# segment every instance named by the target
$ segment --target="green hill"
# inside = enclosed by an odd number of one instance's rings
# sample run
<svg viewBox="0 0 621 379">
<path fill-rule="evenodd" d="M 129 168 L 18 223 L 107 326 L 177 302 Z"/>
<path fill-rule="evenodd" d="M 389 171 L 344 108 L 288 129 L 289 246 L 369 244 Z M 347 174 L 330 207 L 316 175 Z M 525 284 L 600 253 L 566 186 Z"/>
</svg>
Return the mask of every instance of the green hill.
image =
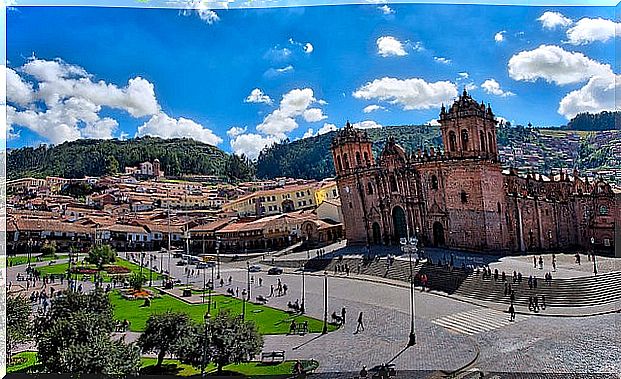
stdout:
<svg viewBox="0 0 621 379">
<path fill-rule="evenodd" d="M 50 147 L 44 145 L 35 148 L 25 147 L 9 151 L 7 155 L 7 171 L 8 179 L 12 179 L 29 176 L 35 177 L 56 176 L 71 178 L 81 178 L 85 176 L 99 176 L 123 171 L 126 166 L 136 166 L 139 162 L 150 161 L 158 158 L 167 176 L 176 176 L 192 174 L 203 175 L 215 175 L 235 180 L 246 180 L 254 176 L 252 164 L 243 157 L 228 154 L 216 147 L 190 139 L 164 139 L 151 137 L 123 140 L 100 140 L 84 139 L 65 143 Z"/>
</svg>

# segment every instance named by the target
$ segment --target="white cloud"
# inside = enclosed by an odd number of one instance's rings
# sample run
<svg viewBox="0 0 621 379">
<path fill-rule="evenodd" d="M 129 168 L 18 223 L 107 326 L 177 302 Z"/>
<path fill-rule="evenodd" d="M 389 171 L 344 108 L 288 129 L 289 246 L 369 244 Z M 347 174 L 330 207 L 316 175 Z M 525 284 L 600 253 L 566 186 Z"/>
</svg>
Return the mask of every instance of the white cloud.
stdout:
<svg viewBox="0 0 621 379">
<path fill-rule="evenodd" d="M 233 150 L 236 154 L 244 154 L 251 159 L 256 159 L 259 155 L 259 154 L 265 147 L 273 144 L 279 142 L 278 138 L 271 136 L 263 136 L 259 134 L 250 133 L 248 134 L 241 134 L 234 138 L 230 143 Z"/>
<path fill-rule="evenodd" d="M 435 57 L 433 58 L 436 62 L 440 63 L 445 64 L 450 64 L 451 62 L 451 60 L 443 57 Z"/>
<path fill-rule="evenodd" d="M 613 71 L 608 64 L 603 64 L 593 60 L 578 52 L 569 52 L 557 46 L 551 45 L 542 45 L 535 49 L 530 51 L 523 51 L 511 57 L 508 64 L 509 75 L 513 80 L 532 81 L 539 79 L 543 79 L 551 83 L 562 85 L 576 83 L 584 81 L 595 75 L 604 75 L 609 74 Z"/>
<path fill-rule="evenodd" d="M 295 41 L 293 38 L 289 38 L 289 43 L 301 49 L 304 53 L 309 54 L 311 54 L 314 50 L 314 46 L 309 42 L 304 43 Z M 287 50 L 287 57 L 291 56 L 292 52 L 290 50 L 286 49 L 284 50 Z"/>
<path fill-rule="evenodd" d="M 8 102 L 18 104 L 22 106 L 26 106 L 32 102 L 34 98 L 34 93 L 32 84 L 25 81 L 12 69 L 5 66 L 6 78 L 6 99 Z"/>
<path fill-rule="evenodd" d="M 372 120 L 367 120 L 351 124 L 354 128 L 363 129 L 377 128 L 381 128 L 383 126 Z"/>
<path fill-rule="evenodd" d="M 263 93 L 261 89 L 257 88 L 254 88 L 249 95 L 244 101 L 248 103 L 259 103 L 272 104 L 272 99 L 267 95 Z"/>
<path fill-rule="evenodd" d="M 465 88 L 467 91 L 471 91 L 474 90 L 478 88 L 478 86 L 472 82 L 465 84 Z"/>
<path fill-rule="evenodd" d="M 414 50 L 418 52 L 421 52 L 425 50 L 423 43 L 419 41 L 418 41 L 414 43 L 409 43 L 409 44 L 412 48 Z"/>
<path fill-rule="evenodd" d="M 216 12 L 211 9 L 214 8 L 228 8 L 228 1 L 220 1 L 198 0 L 183 0 L 180 2 L 175 2 L 183 7 L 181 14 L 185 16 L 189 16 L 196 12 L 200 19 L 211 25 L 212 24 L 220 20 L 220 19 Z"/>
<path fill-rule="evenodd" d="M 271 78 L 278 77 L 278 76 L 293 72 L 295 68 L 291 65 L 287 65 L 287 66 L 280 68 L 271 68 L 267 70 L 264 74 L 267 78 Z"/>
<path fill-rule="evenodd" d="M 394 14 L 395 12 L 394 10 L 387 5 L 386 4 L 377 8 L 381 11 L 382 11 L 383 14 L 386 15 Z"/>
<path fill-rule="evenodd" d="M 610 111 L 621 110 L 615 103 L 615 93 L 621 92 L 621 75 L 616 75 L 611 73 L 607 75 L 600 75 L 592 77 L 583 87 L 567 94 L 559 103 L 558 113 L 570 120 L 579 113 L 589 112 L 596 113 L 603 111 Z"/>
<path fill-rule="evenodd" d="M 364 108 L 363 111 L 365 113 L 370 113 L 374 111 L 382 109 L 382 110 L 385 109 L 385 108 L 376 104 L 372 104 Z"/>
<path fill-rule="evenodd" d="M 81 130 L 81 138 L 107 139 L 111 139 L 116 131 L 118 127 L 118 122 L 111 118 L 107 117 L 89 124 Z"/>
<path fill-rule="evenodd" d="M 606 42 L 616 36 L 621 36 L 621 23 L 616 23 L 610 20 L 599 18 L 594 19 L 588 18 L 582 18 L 574 26 L 567 31 L 568 42 L 574 45 L 582 45 L 598 41 L 601 42 Z"/>
<path fill-rule="evenodd" d="M 440 124 L 437 119 L 432 119 L 425 123 L 425 125 L 434 126 L 440 126 Z"/>
<path fill-rule="evenodd" d="M 486 93 L 491 94 L 498 96 L 504 97 L 511 96 L 515 95 L 515 94 L 509 91 L 502 90 L 500 84 L 494 79 L 487 79 L 481 84 L 481 88 L 483 88 Z"/>
<path fill-rule="evenodd" d="M 314 46 L 310 43 L 306 43 L 304 46 L 304 52 L 308 54 L 311 54 L 314 50 Z"/>
<path fill-rule="evenodd" d="M 559 12 L 545 11 L 536 21 L 540 21 L 544 29 L 554 29 L 558 27 L 566 27 L 572 24 L 572 20 L 566 17 Z"/>
<path fill-rule="evenodd" d="M 327 118 L 323 113 L 321 109 L 317 108 L 312 108 L 305 110 L 303 114 L 303 118 L 308 122 L 318 122 Z"/>
<path fill-rule="evenodd" d="M 404 50 L 403 45 L 400 41 L 395 38 L 391 36 L 382 36 L 377 39 L 376 42 L 378 49 L 378 54 L 383 57 L 394 56 L 404 56 L 408 53 Z"/>
<path fill-rule="evenodd" d="M 302 139 L 309 138 L 309 137 L 313 137 L 315 135 L 313 129 L 314 128 L 309 128 L 304 134 L 302 137 Z"/>
<path fill-rule="evenodd" d="M 243 128 L 234 126 L 227 130 L 227 134 L 230 138 L 234 138 L 246 132 L 247 128 L 245 127 Z"/>
<path fill-rule="evenodd" d="M 212 145 L 217 145 L 222 142 L 222 138 L 214 134 L 213 131 L 191 120 L 182 117 L 178 119 L 174 119 L 162 112 L 152 116 L 146 123 L 139 127 L 136 136 L 155 136 L 167 139 L 174 138 L 190 138 Z"/>
<path fill-rule="evenodd" d="M 317 131 L 317 135 L 320 135 L 325 134 L 338 129 L 336 125 L 334 124 L 328 123 L 324 123 L 324 125 Z"/>
<path fill-rule="evenodd" d="M 8 128 L 12 130 L 13 125 L 17 125 L 25 127 L 42 137 L 53 144 L 59 144 L 68 141 L 72 141 L 81 138 L 81 133 L 78 127 L 79 115 L 75 115 L 63 106 L 52 108 L 45 111 L 39 111 L 29 110 L 19 111 L 11 106 L 7 106 L 7 122 Z M 86 113 L 93 113 L 87 110 Z"/>
<path fill-rule="evenodd" d="M 461 79 L 467 79 L 469 78 L 469 74 L 466 72 L 459 72 L 458 75 Z"/>
<path fill-rule="evenodd" d="M 494 36 L 494 38 L 495 42 L 499 43 L 504 41 L 505 40 L 505 36 L 506 32 L 504 29 L 503 31 L 497 32 Z"/>
<path fill-rule="evenodd" d="M 385 77 L 368 83 L 356 90 L 352 95 L 356 98 L 368 100 L 377 99 L 402 106 L 404 110 L 427 109 L 440 106 L 443 102 L 447 103 L 452 99 L 457 96 L 457 89 L 454 83 L 447 81 L 441 81 L 429 83 L 422 79 L 416 78 L 405 79 L 403 80 L 389 77 Z"/>
</svg>

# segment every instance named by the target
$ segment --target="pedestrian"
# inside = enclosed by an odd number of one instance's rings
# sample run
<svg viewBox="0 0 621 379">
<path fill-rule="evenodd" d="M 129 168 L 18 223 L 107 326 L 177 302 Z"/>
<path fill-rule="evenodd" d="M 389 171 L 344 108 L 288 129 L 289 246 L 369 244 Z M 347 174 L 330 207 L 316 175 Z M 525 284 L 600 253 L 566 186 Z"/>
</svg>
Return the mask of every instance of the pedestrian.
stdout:
<svg viewBox="0 0 621 379">
<path fill-rule="evenodd" d="M 511 303 L 509 307 L 510 319 L 510 321 L 515 321 L 515 309 L 513 303 Z"/>
<path fill-rule="evenodd" d="M 545 295 L 542 295 L 542 300 L 541 309 L 544 310 L 545 310 L 546 306 L 546 302 Z"/>
<path fill-rule="evenodd" d="M 517 280 L 517 273 L 514 269 L 513 274 L 512 281 L 514 284 Z"/>
<path fill-rule="evenodd" d="M 536 294 L 533 299 L 534 304 L 534 308 L 535 312 L 538 312 L 539 310 L 538 297 Z"/>
<path fill-rule="evenodd" d="M 272 285 L 270 285 L 270 293 L 269 297 L 273 297 L 274 295 L 274 286 Z"/>
<path fill-rule="evenodd" d="M 533 262 L 534 268 L 537 268 L 537 260 L 536 256 L 533 256 Z"/>
<path fill-rule="evenodd" d="M 367 368 L 364 364 L 359 374 L 359 377 L 362 379 L 363 379 L 367 378 L 368 374 Z"/>
<path fill-rule="evenodd" d="M 532 311 L 533 309 L 533 296 L 529 296 L 529 300 L 528 307 L 529 311 Z"/>
<path fill-rule="evenodd" d="M 522 281 L 522 276 L 521 272 L 518 272 L 518 283 L 521 283 Z"/>
<path fill-rule="evenodd" d="M 356 332 L 354 333 L 359 333 L 361 329 L 363 332 L 364 330 L 363 317 L 363 313 L 362 310 L 359 314 L 359 316 L 357 321 L 357 325 Z"/>
<path fill-rule="evenodd" d="M 258 280 L 259 286 L 260 287 L 262 287 L 263 280 L 260 276 Z"/>
<path fill-rule="evenodd" d="M 494 272 L 494 280 L 497 281 L 499 276 L 499 274 L 498 269 L 495 269 Z"/>
<path fill-rule="evenodd" d="M 232 276 L 229 276 L 228 279 L 228 285 L 230 286 L 232 283 Z"/>
<path fill-rule="evenodd" d="M 341 313 L 342 321 L 343 325 L 345 323 L 346 315 L 346 308 L 344 307 L 342 307 Z"/>
<path fill-rule="evenodd" d="M 236 287 L 236 297 L 239 297 L 239 287 Z"/>
<path fill-rule="evenodd" d="M 223 287 L 224 285 L 224 281 L 222 277 L 220 280 L 220 287 Z M 229 278 L 229 286 L 231 283 L 232 278 L 230 276 Z"/>
<path fill-rule="evenodd" d="M 506 281 L 506 275 L 504 271 L 502 271 L 501 276 L 501 281 L 504 282 Z"/>
<path fill-rule="evenodd" d="M 532 289 L 533 287 L 533 280 L 532 276 L 533 275 L 529 276 L 528 283 L 529 289 Z"/>
<path fill-rule="evenodd" d="M 515 291 L 512 291 L 510 296 L 510 300 L 512 304 L 515 300 Z"/>
<path fill-rule="evenodd" d="M 285 296 L 286 296 L 288 287 L 287 286 L 285 283 L 283 286 L 283 291 Z"/>
<path fill-rule="evenodd" d="M 539 257 L 539 269 L 543 269 L 543 259 L 541 255 Z"/>
<path fill-rule="evenodd" d="M 580 259 L 580 255 L 581 254 L 577 253 L 575 255 L 575 260 L 578 265 L 580 265 L 581 264 Z"/>
<path fill-rule="evenodd" d="M 537 288 L 537 279 L 535 276 L 533 279 L 533 288 Z"/>
</svg>

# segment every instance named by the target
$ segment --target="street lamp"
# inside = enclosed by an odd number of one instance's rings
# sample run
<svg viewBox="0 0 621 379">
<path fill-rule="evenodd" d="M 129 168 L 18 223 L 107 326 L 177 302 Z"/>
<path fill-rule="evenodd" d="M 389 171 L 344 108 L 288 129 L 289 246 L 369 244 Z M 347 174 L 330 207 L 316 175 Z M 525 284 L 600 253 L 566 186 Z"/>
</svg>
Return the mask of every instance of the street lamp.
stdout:
<svg viewBox="0 0 621 379">
<path fill-rule="evenodd" d="M 305 312 L 305 264 L 303 263 L 301 268 L 302 272 L 302 290 L 301 303 L 300 310 L 303 315 Z"/>
<path fill-rule="evenodd" d="M 593 237 L 591 237 L 592 253 L 591 252 L 593 259 L 593 271 L 594 275 L 597 275 L 597 270 L 595 254 L 595 248 L 594 250 L 595 244 L 595 238 Z"/>
<path fill-rule="evenodd" d="M 410 291 L 411 313 L 411 325 L 409 337 L 407 346 L 410 347 L 416 344 L 415 323 L 415 310 L 414 287 L 414 278 L 413 269 L 412 254 L 418 251 L 417 245 L 418 241 L 417 236 L 409 238 L 406 243 L 403 243 L 401 247 L 403 252 L 409 253 L 410 284 Z M 452 255 L 451 258 L 452 261 Z"/>
<path fill-rule="evenodd" d="M 326 270 L 324 273 L 324 320 L 322 334 L 327 334 L 328 329 L 327 325 L 328 313 L 328 273 Z"/>
<path fill-rule="evenodd" d="M 30 238 L 27 243 L 28 249 L 28 265 L 29 269 L 31 267 L 31 263 L 32 247 L 33 242 L 32 238 Z"/>
<path fill-rule="evenodd" d="M 154 257 L 153 254 L 150 254 L 150 258 L 149 273 L 149 284 L 150 288 L 152 286 L 152 282 L 153 266 L 153 261 Z"/>
<path fill-rule="evenodd" d="M 246 261 L 247 265 L 247 287 L 248 299 L 250 299 L 251 295 L 250 277 L 250 268 L 249 261 Z"/>
<path fill-rule="evenodd" d="M 245 319 L 246 305 L 246 296 L 247 294 L 246 289 L 243 289 L 242 292 L 242 319 Z"/>
<path fill-rule="evenodd" d="M 202 355 L 201 374 L 202 378 L 206 377 L 207 355 L 207 351 L 208 345 L 207 341 L 208 337 L 208 333 L 210 329 L 210 318 L 211 316 L 209 310 L 208 311 L 204 317 L 204 333 L 203 348 Z"/>
<path fill-rule="evenodd" d="M 217 236 L 216 239 L 216 246 L 217 260 L 216 265 L 217 263 L 217 279 L 220 279 L 220 252 L 221 240 L 219 236 Z"/>
</svg>

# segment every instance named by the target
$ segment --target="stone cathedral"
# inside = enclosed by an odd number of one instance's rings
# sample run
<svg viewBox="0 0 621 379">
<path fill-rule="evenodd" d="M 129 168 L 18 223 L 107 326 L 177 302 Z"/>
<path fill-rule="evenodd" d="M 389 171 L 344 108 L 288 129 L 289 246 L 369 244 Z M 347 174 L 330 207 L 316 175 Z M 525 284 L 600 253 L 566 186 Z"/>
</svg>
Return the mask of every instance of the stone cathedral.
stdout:
<svg viewBox="0 0 621 379">
<path fill-rule="evenodd" d="M 401 238 L 415 235 L 426 245 L 468 250 L 512 252 L 576 249 L 614 250 L 615 228 L 621 225 L 621 196 L 602 180 L 581 178 L 576 170 L 571 173 L 562 171 L 550 177 L 532 172 L 520 176 L 514 168 L 503 170 L 499 162 L 496 134 L 497 121 L 489 104 L 477 103 L 465 90 L 448 109 L 442 106 L 439 117 L 443 148 L 427 150 L 409 154 L 390 137 L 378 157 L 373 156 L 370 140 L 364 130 L 356 129 L 348 123 L 333 139 L 331 147 L 343 212 L 346 238 L 351 245 L 398 244 Z"/>
</svg>

